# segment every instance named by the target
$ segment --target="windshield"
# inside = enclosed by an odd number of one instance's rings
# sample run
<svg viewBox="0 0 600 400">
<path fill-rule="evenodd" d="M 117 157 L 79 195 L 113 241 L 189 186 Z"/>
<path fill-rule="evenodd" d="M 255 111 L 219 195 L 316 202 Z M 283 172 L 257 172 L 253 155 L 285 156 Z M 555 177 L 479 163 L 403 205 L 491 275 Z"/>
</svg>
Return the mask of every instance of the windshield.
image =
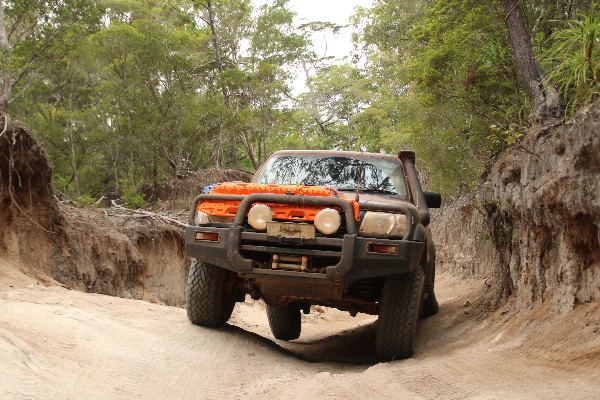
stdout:
<svg viewBox="0 0 600 400">
<path fill-rule="evenodd" d="M 271 184 L 297 184 L 313 186 L 325 186 L 344 191 L 353 191 L 358 189 L 363 192 L 370 192 L 406 196 L 407 192 L 402 169 L 400 163 L 392 159 L 379 158 L 364 156 L 325 156 L 321 154 L 282 154 L 271 157 L 254 181 L 258 183 Z"/>
</svg>

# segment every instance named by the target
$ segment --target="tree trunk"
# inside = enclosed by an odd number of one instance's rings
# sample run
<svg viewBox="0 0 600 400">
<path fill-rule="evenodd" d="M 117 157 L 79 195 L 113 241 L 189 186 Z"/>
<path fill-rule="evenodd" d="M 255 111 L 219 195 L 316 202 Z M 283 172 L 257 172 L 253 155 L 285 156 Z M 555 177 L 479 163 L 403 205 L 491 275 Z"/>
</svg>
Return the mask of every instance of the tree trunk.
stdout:
<svg viewBox="0 0 600 400">
<path fill-rule="evenodd" d="M 223 63 L 221 57 L 220 45 L 214 12 L 212 5 L 211 0 L 207 0 L 206 8 L 208 13 L 208 23 L 211 30 L 213 45 L 215 53 L 215 59 L 217 68 L 220 74 L 224 69 Z M 235 132 L 232 135 L 231 145 L 230 149 L 233 167 L 237 167 L 237 146 Z M 221 91 L 223 95 L 224 102 L 227 108 L 230 108 L 230 94 L 227 86 L 221 83 Z"/>
<path fill-rule="evenodd" d="M 1 81 L 0 90 L 0 112 L 6 112 L 10 99 L 12 74 L 8 71 L 2 71 L 0 74 Z"/>
<path fill-rule="evenodd" d="M 67 120 L 66 119 L 67 126 L 67 131 L 69 136 L 70 148 L 70 159 L 72 171 L 72 177 L 74 182 L 77 195 L 81 195 L 80 190 L 78 178 L 78 166 L 74 131 L 73 126 L 72 113 L 73 115 L 72 106 L 72 95 L 70 92 L 68 101 Z"/>
<path fill-rule="evenodd" d="M 219 41 L 218 34 L 216 27 L 216 23 L 214 13 L 212 6 L 211 0 L 207 0 L 206 8 L 208 13 L 208 23 L 211 30 L 213 45 L 214 48 L 216 65 L 219 72 L 223 72 L 223 66 L 221 58 Z M 225 104 L 229 106 L 229 95 L 226 87 L 222 84 L 221 88 L 224 98 Z"/>
<path fill-rule="evenodd" d="M 0 82 L 0 112 L 5 112 L 10 100 L 10 96 L 12 84 L 12 79 L 13 77 L 11 72 L 7 70 L 2 70 L 0 73 L 1 84 Z M 11 48 L 6 31 L 6 26 L 4 10 L 4 0 L 0 0 L 0 50 L 3 54 L 4 61 L 9 65 L 8 60 Z"/>
<path fill-rule="evenodd" d="M 109 116 L 103 112 L 100 115 L 100 119 L 102 126 L 107 150 L 111 161 L 112 167 L 113 177 L 115 181 L 115 192 L 118 196 L 119 192 L 119 176 L 118 169 L 119 147 L 119 143 L 116 141 L 111 133 L 111 129 L 109 121 Z"/>
<path fill-rule="evenodd" d="M 249 139 L 245 132 L 242 137 L 243 141 L 244 144 L 247 149 L 248 156 L 250 157 L 252 163 L 255 170 L 259 170 L 260 164 L 256 157 L 254 152 L 252 148 L 252 144 Z"/>
<path fill-rule="evenodd" d="M 532 113 L 531 117 L 534 121 L 539 122 L 545 119 L 561 118 L 561 107 L 560 98 L 555 88 L 546 82 L 543 73 L 539 64 L 535 58 L 530 33 L 526 25 L 519 2 L 521 0 L 503 0 L 503 4 L 511 43 L 516 62 L 519 81 L 529 97 L 532 107 Z"/>
</svg>

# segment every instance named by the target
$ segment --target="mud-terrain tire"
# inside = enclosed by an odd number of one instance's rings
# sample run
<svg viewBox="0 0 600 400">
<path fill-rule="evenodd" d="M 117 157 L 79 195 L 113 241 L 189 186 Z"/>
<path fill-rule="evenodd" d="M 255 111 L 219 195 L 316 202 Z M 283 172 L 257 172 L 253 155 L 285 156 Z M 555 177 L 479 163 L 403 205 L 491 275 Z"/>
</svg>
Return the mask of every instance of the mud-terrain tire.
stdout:
<svg viewBox="0 0 600 400">
<path fill-rule="evenodd" d="M 428 294 L 427 298 L 424 300 L 422 308 L 421 317 L 423 318 L 427 318 L 436 314 L 439 312 L 439 304 L 436 297 L 434 290 L 432 289 Z"/>
<path fill-rule="evenodd" d="M 435 265 L 432 266 L 433 270 L 431 280 L 432 280 L 430 289 L 426 289 L 427 293 L 427 297 L 424 301 L 422 307 L 421 318 L 426 318 L 434 315 L 439 312 L 439 304 L 436 297 L 435 292 L 435 288 L 434 284 L 435 278 Z"/>
<path fill-rule="evenodd" d="M 413 355 L 416 336 L 416 329 L 420 314 L 425 276 L 422 268 L 418 268 L 410 273 L 386 276 L 380 303 L 379 316 L 376 331 L 375 347 L 377 355 L 380 361 L 388 361 L 408 358 Z"/>
<path fill-rule="evenodd" d="M 186 308 L 188 318 L 193 324 L 210 327 L 216 327 L 224 325 L 231 316 L 235 303 L 234 298 L 228 293 L 227 286 L 227 280 L 229 271 L 214 265 L 202 262 L 197 259 L 193 259 L 190 267 L 187 284 L 186 297 Z"/>
<path fill-rule="evenodd" d="M 267 316 L 270 328 L 273 335 L 276 339 L 288 341 L 289 340 L 293 340 L 299 338 L 301 331 L 301 321 L 300 308 L 294 302 L 282 307 L 274 307 L 267 305 Z"/>
</svg>

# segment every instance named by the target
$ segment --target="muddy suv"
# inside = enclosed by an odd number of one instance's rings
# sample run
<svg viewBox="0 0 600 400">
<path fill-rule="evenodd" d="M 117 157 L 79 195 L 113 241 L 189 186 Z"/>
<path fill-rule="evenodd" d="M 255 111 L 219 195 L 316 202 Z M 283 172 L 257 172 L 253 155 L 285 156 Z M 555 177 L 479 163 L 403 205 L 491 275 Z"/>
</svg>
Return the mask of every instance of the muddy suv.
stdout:
<svg viewBox="0 0 600 400">
<path fill-rule="evenodd" d="M 309 313 L 312 305 L 328 306 L 347 311 L 353 316 L 360 312 L 379 316 L 376 331 L 375 348 L 380 361 L 407 358 L 413 354 L 418 319 L 437 313 L 438 305 L 434 292 L 435 248 L 429 228 L 430 219 L 428 208 L 440 207 L 441 197 L 436 193 L 422 191 L 416 171 L 414 152 L 403 151 L 396 155 L 355 152 L 327 151 L 281 151 L 273 154 L 256 173 L 251 183 L 231 182 L 209 186 L 192 202 L 186 234 L 186 253 L 193 258 L 187 283 L 187 315 L 193 324 L 215 327 L 226 324 L 236 302 L 243 301 L 246 295 L 265 301 L 270 328 L 276 339 L 297 340 L 301 331 L 301 312 Z"/>
</svg>

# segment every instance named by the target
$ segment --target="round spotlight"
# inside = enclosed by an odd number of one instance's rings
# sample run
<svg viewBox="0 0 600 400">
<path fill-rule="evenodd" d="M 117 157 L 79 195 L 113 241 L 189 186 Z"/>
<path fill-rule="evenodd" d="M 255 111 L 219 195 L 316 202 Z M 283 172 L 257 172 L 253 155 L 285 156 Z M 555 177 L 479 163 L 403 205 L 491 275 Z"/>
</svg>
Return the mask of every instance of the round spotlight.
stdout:
<svg viewBox="0 0 600 400">
<path fill-rule="evenodd" d="M 248 222 L 254 229 L 259 230 L 265 230 L 268 222 L 273 220 L 272 210 L 265 204 L 257 204 L 252 206 L 248 213 Z"/>
<path fill-rule="evenodd" d="M 322 233 L 327 235 L 335 233 L 339 229 L 341 222 L 341 218 L 339 213 L 336 209 L 326 208 L 317 213 L 315 217 L 314 223 L 316 228 Z"/>
</svg>

